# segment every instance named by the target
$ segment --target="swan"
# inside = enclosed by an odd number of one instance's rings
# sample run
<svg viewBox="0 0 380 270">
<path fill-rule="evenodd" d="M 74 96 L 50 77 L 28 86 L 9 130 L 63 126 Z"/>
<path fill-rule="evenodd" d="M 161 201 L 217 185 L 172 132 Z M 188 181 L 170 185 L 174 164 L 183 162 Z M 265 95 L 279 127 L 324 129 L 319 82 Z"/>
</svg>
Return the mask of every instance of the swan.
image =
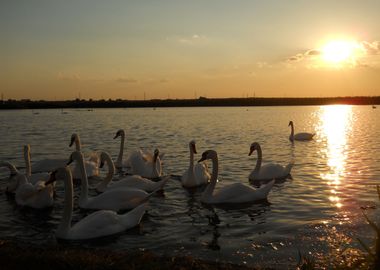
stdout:
<svg viewBox="0 0 380 270">
<path fill-rule="evenodd" d="M 49 182 L 52 182 L 58 180 L 63 180 L 65 185 L 65 202 L 63 216 L 56 232 L 56 237 L 61 239 L 74 240 L 83 240 L 107 236 L 119 233 L 134 227 L 139 224 L 147 208 L 147 204 L 142 204 L 127 213 L 120 215 L 113 211 L 107 210 L 99 210 L 82 219 L 72 226 L 71 226 L 73 207 L 73 186 L 71 173 L 68 168 L 60 168 L 51 174 L 51 178 Z"/>
<path fill-rule="evenodd" d="M 198 163 L 194 165 L 194 153 L 196 154 L 197 153 L 196 148 L 196 142 L 193 140 L 189 142 L 190 158 L 190 162 L 189 167 L 183 174 L 181 178 L 181 182 L 183 187 L 189 188 L 198 186 L 203 185 L 208 183 L 211 177 L 208 171 L 207 165 L 204 163 Z"/>
<path fill-rule="evenodd" d="M 24 156 L 25 164 L 26 176 L 31 184 L 35 184 L 39 181 L 46 181 L 49 179 L 50 175 L 49 173 L 45 172 L 36 173 L 32 174 L 31 161 L 30 145 L 28 144 L 26 145 L 24 145 Z"/>
<path fill-rule="evenodd" d="M 54 201 L 53 199 L 54 187 L 51 185 L 45 185 L 45 181 L 38 181 L 34 184 L 29 182 L 27 176 L 21 173 L 17 170 L 15 166 L 8 162 L 0 162 L 0 167 L 8 167 L 11 173 L 10 176 L 10 183 L 7 185 L 6 190 L 9 193 L 14 193 L 16 202 L 18 205 L 31 207 L 40 209 L 52 206 Z"/>
<path fill-rule="evenodd" d="M 253 143 L 252 143 L 250 147 L 249 156 L 252 155 L 253 151 L 257 150 L 258 159 L 257 160 L 255 168 L 252 171 L 249 176 L 249 180 L 253 181 L 262 180 L 283 179 L 289 176 L 291 170 L 293 166 L 293 163 L 289 163 L 286 167 L 284 167 L 278 164 L 273 163 L 269 163 L 264 165 L 262 165 L 262 151 L 259 143 L 255 142 Z"/>
<path fill-rule="evenodd" d="M 19 182 L 22 182 L 23 180 L 19 178 L 23 178 L 26 176 L 22 174 L 21 174 L 14 165 L 9 162 L 5 161 L 1 161 L 3 162 L 0 162 L 0 167 L 7 167 L 9 170 L 10 171 L 9 182 L 7 183 L 6 190 L 7 193 L 15 193 L 16 190 L 19 184 Z"/>
<path fill-rule="evenodd" d="M 146 202 L 148 199 L 155 192 L 149 193 L 139 189 L 129 189 L 125 188 L 121 189 L 113 189 L 93 197 L 88 197 L 88 180 L 87 175 L 85 169 L 83 155 L 80 151 L 74 151 L 71 155 L 68 164 L 72 163 L 74 161 L 78 162 L 81 172 L 81 190 L 79 199 L 78 203 L 80 208 L 85 209 L 97 209 L 118 211 L 119 210 L 126 210 L 134 208 L 142 203 Z"/>
<path fill-rule="evenodd" d="M 98 162 L 98 157 L 96 154 L 92 154 L 94 155 L 91 155 L 89 160 L 85 160 L 84 162 L 86 171 L 88 177 L 98 176 L 99 175 Z M 77 133 L 73 133 L 71 137 L 71 140 L 69 146 L 70 147 L 75 143 L 76 152 L 77 151 L 81 151 L 81 144 L 79 136 Z M 75 179 L 79 179 L 81 178 L 81 174 L 79 166 L 76 162 L 74 166 L 70 168 L 72 171 L 72 177 Z"/>
<path fill-rule="evenodd" d="M 132 174 L 139 175 L 146 178 L 157 178 L 161 176 L 162 172 L 162 167 L 161 160 L 159 156 L 159 150 L 157 149 L 156 148 L 153 155 L 149 153 L 144 153 L 141 149 L 136 151 L 135 151 L 131 154 L 129 159 L 131 167 L 131 170 Z"/>
<path fill-rule="evenodd" d="M 289 137 L 289 140 L 293 142 L 295 140 L 301 141 L 312 140 L 315 135 L 315 133 L 311 133 L 305 132 L 294 134 L 294 126 L 293 121 L 290 121 L 288 125 L 289 126 L 291 126 L 291 133 Z"/>
<path fill-rule="evenodd" d="M 201 202 L 208 204 L 229 204 L 248 203 L 260 200 L 266 199 L 270 190 L 271 190 L 273 186 L 275 181 L 273 180 L 257 189 L 254 189 L 253 187 L 240 183 L 236 183 L 229 185 L 223 187 L 214 192 L 217 180 L 218 174 L 218 157 L 216 151 L 212 150 L 207 150 L 202 154 L 202 158 L 197 162 L 201 162 L 211 158 L 213 166 L 211 179 L 209 184 L 204 191 L 201 196 Z"/>
<path fill-rule="evenodd" d="M 108 191 L 113 189 L 128 188 L 135 188 L 144 190 L 148 192 L 151 192 L 162 189 L 170 177 L 166 177 L 163 179 L 157 182 L 147 179 L 137 175 L 130 175 L 118 181 L 112 181 L 112 178 L 115 172 L 114 164 L 110 155 L 106 152 L 101 152 L 100 157 L 100 168 L 104 167 L 104 163 L 107 163 L 108 169 L 108 173 L 104 180 L 95 188 L 99 192 L 103 192 Z"/>
</svg>

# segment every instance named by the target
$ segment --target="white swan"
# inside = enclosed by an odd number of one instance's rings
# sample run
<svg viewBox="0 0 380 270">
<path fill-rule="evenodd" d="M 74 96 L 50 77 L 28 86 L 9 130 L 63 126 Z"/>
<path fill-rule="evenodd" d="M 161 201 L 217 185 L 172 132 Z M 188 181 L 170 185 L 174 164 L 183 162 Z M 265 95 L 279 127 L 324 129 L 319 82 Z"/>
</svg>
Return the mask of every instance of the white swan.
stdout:
<svg viewBox="0 0 380 270">
<path fill-rule="evenodd" d="M 32 175 L 31 160 L 30 145 L 28 144 L 29 145 L 24 145 L 24 150 L 25 170 L 26 173 L 25 174 L 31 184 L 35 184 L 39 181 L 45 181 L 45 182 L 50 178 L 50 174 L 46 172 L 35 173 L 33 174 Z"/>
<path fill-rule="evenodd" d="M 293 142 L 294 140 L 303 141 L 312 140 L 315 135 L 314 133 L 303 132 L 295 134 L 294 133 L 294 126 L 293 121 L 290 121 L 288 125 L 289 126 L 291 126 L 291 133 L 289 137 L 289 140 Z"/>
<path fill-rule="evenodd" d="M 255 168 L 252 171 L 249 176 L 249 180 L 254 181 L 262 180 L 283 179 L 289 176 L 291 170 L 293 166 L 293 163 L 289 163 L 285 168 L 281 165 L 273 163 L 269 163 L 264 165 L 262 165 L 262 151 L 259 143 L 255 142 L 250 145 L 249 157 L 256 149 L 258 157 Z"/>
<path fill-rule="evenodd" d="M 129 159 L 131 167 L 131 170 L 132 174 L 139 175 L 146 178 L 155 178 L 160 177 L 162 173 L 162 169 L 161 160 L 159 156 L 159 150 L 155 148 L 154 154 L 148 153 L 144 153 L 141 149 L 136 151 L 135 151 L 130 155 Z"/>
<path fill-rule="evenodd" d="M 99 174 L 98 164 L 99 162 L 98 155 L 94 154 L 92 155 L 91 155 L 89 160 L 85 160 L 84 162 L 86 171 L 88 177 L 98 176 Z M 77 133 L 73 133 L 71 137 L 71 140 L 69 146 L 70 148 L 75 142 L 76 151 L 81 151 L 81 144 L 79 136 Z M 72 170 L 72 177 L 75 179 L 79 179 L 81 178 L 81 174 L 79 166 L 76 162 L 70 169 Z"/>
<path fill-rule="evenodd" d="M 57 238 L 72 240 L 83 240 L 107 236 L 119 233 L 134 227 L 139 224 L 147 208 L 147 204 L 142 204 L 127 213 L 120 215 L 113 211 L 107 210 L 101 210 L 93 213 L 82 219 L 72 226 L 71 226 L 73 206 L 73 188 L 71 172 L 68 168 L 59 168 L 58 170 L 52 173 L 50 182 L 60 179 L 64 180 L 65 188 L 65 203 L 64 210 L 61 222 L 58 227 L 56 234 Z"/>
<path fill-rule="evenodd" d="M 194 153 L 196 154 L 197 153 L 196 148 L 196 144 L 194 140 L 193 140 L 189 142 L 190 158 L 190 162 L 189 167 L 183 174 L 181 178 L 182 187 L 183 186 L 189 188 L 198 186 L 206 184 L 209 182 L 211 176 L 210 175 L 207 166 L 204 162 L 200 163 L 198 163 L 194 165 Z"/>
<path fill-rule="evenodd" d="M 200 162 L 208 159 L 212 159 L 213 168 L 210 183 L 206 188 L 202 194 L 201 199 L 202 203 L 213 204 L 229 204 L 248 203 L 260 200 L 266 199 L 269 193 L 273 186 L 275 181 L 273 180 L 257 189 L 254 189 L 253 187 L 245 185 L 241 183 L 235 183 L 230 185 L 224 186 L 218 190 L 214 191 L 216 185 L 218 174 L 218 157 L 216 151 L 212 150 L 207 150 L 202 154 L 202 158 L 197 162 Z"/>
<path fill-rule="evenodd" d="M 146 202 L 153 193 L 148 193 L 142 190 L 138 189 L 113 189 L 93 197 L 88 198 L 88 180 L 84 165 L 83 154 L 79 151 L 75 151 L 71 154 L 69 164 L 73 161 L 75 161 L 79 164 L 81 172 L 81 190 L 79 199 L 78 203 L 80 208 L 87 209 L 98 209 L 118 211 L 119 210 L 125 210 L 134 208 L 142 203 Z"/>
<path fill-rule="evenodd" d="M 16 202 L 18 205 L 31 207 L 34 208 L 44 208 L 52 206 L 54 201 L 53 199 L 54 187 L 51 185 L 45 185 L 45 181 L 39 181 L 34 184 L 29 182 L 27 176 L 21 173 L 17 170 L 15 166 L 8 162 L 1 162 L 0 167 L 8 167 L 11 173 L 10 178 L 10 182 L 7 186 L 6 190 L 10 193 L 14 193 Z"/>
<path fill-rule="evenodd" d="M 113 189 L 128 188 L 135 188 L 144 190 L 148 192 L 151 192 L 162 189 L 170 177 L 168 176 L 157 182 L 155 182 L 137 175 L 130 175 L 118 181 L 112 181 L 113 176 L 115 172 L 114 164 L 110 155 L 106 152 L 101 152 L 100 157 L 100 168 L 104 167 L 104 163 L 107 163 L 108 171 L 107 175 L 101 183 L 97 185 L 96 190 L 99 192 L 103 192 L 108 191 Z"/>
</svg>

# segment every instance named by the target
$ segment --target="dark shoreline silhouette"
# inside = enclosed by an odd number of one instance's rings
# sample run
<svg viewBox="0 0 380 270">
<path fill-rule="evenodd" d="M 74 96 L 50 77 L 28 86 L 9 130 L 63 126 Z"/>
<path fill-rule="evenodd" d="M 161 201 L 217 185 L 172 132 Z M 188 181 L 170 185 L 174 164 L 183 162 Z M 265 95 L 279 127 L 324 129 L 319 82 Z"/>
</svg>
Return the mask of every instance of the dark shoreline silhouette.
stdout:
<svg viewBox="0 0 380 270">
<path fill-rule="evenodd" d="M 380 96 L 352 96 L 347 97 L 293 98 L 265 98 L 261 97 L 251 98 L 209 98 L 201 97 L 197 99 L 167 99 L 137 100 L 124 100 L 120 99 L 112 100 L 87 100 L 81 99 L 57 101 L 33 100 L 26 99 L 18 100 L 12 100 L 12 99 L 0 101 L 0 109 L 38 109 L 61 108 L 127 108 L 150 107 L 182 107 L 237 106 L 297 106 L 320 105 L 345 104 L 350 105 L 367 105 L 380 104 Z"/>
</svg>

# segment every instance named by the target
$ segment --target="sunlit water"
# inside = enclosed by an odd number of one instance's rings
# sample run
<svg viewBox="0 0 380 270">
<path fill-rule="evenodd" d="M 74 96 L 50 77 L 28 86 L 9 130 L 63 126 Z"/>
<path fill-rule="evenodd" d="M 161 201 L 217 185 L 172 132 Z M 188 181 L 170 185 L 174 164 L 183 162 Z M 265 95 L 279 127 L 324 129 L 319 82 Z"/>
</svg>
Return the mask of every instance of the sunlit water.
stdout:
<svg viewBox="0 0 380 270">
<path fill-rule="evenodd" d="M 317 262 L 332 263 L 338 257 L 357 253 L 360 248 L 357 237 L 371 245 L 375 235 L 362 216 L 363 211 L 379 223 L 379 205 L 375 185 L 380 183 L 380 110 L 365 106 L 310 106 L 302 107 L 168 108 L 74 110 L 21 110 L 0 112 L 1 135 L 0 160 L 10 161 L 23 170 L 22 145 L 31 144 L 32 162 L 47 157 L 69 157 L 72 150 L 68 146 L 71 134 L 75 132 L 80 134 L 85 154 L 95 150 L 106 150 L 116 159 L 119 148 L 119 140 L 112 139 L 118 129 L 123 128 L 126 132 L 126 154 L 139 147 L 150 149 L 159 148 L 164 154 L 164 174 L 181 175 L 188 166 L 188 142 L 193 139 L 197 141 L 198 158 L 204 150 L 213 149 L 218 152 L 220 165 L 219 186 L 230 184 L 238 181 L 248 184 L 248 174 L 254 168 L 256 156 L 248 156 L 250 144 L 255 141 L 261 143 L 264 162 L 275 162 L 285 165 L 293 161 L 292 178 L 275 185 L 268 197 L 268 202 L 251 205 L 241 209 L 210 208 L 200 203 L 201 190 L 191 193 L 182 188 L 177 178 L 173 177 L 166 186 L 164 194 L 153 197 L 150 203 L 150 208 L 139 227 L 111 238 L 85 244 L 89 246 L 100 246 L 114 250 L 143 249 L 166 255 L 188 255 L 209 260 L 216 260 L 256 266 L 274 265 L 280 269 L 297 265 L 299 250 L 302 254 L 314 256 Z M 21 239 L 42 244 L 56 244 L 54 232 L 60 220 L 63 207 L 63 183 L 57 183 L 57 196 L 54 208 L 46 211 L 36 211 L 18 207 L 12 198 L 6 196 L 4 190 L 8 172 L 3 167 L 0 171 L 0 229 L 2 237 Z M 294 120 L 296 132 L 308 131 L 317 133 L 313 141 L 291 143 L 288 139 L 290 131 L 288 120 Z M 88 213 L 75 209 L 74 222 Z M 91 179 L 90 183 L 93 187 L 100 179 Z"/>
</svg>

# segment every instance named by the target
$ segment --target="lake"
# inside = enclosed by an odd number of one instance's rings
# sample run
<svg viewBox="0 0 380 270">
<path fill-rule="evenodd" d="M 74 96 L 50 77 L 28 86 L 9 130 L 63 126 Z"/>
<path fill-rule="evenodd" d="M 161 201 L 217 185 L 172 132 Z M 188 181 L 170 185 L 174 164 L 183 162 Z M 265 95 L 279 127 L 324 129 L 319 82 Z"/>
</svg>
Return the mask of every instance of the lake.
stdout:
<svg viewBox="0 0 380 270">
<path fill-rule="evenodd" d="M 80 136 L 85 154 L 95 151 L 107 151 L 116 159 L 121 141 L 112 139 L 118 129 L 124 129 L 126 134 L 125 155 L 139 147 L 151 150 L 158 148 L 164 153 L 164 173 L 172 176 L 165 188 L 164 193 L 151 198 L 149 209 L 139 227 L 110 238 L 83 243 L 87 245 L 116 250 L 143 249 L 166 255 L 191 255 L 197 258 L 223 261 L 254 266 L 274 266 L 279 269 L 292 268 L 297 264 L 300 252 L 325 265 L 335 265 L 346 258 L 347 262 L 359 256 L 362 249 L 357 237 L 371 246 L 376 236 L 364 219 L 363 212 L 380 224 L 379 203 L 375 186 L 380 183 L 380 110 L 367 106 L 334 106 L 255 107 L 136 108 L 132 109 L 82 109 L 12 110 L 0 112 L 1 134 L 0 160 L 13 162 L 21 171 L 25 168 L 23 157 L 23 144 L 31 144 L 32 163 L 44 158 L 69 157 L 73 149 L 69 147 L 71 134 L 77 132 Z M 199 159 L 203 151 L 210 149 L 216 150 L 219 157 L 219 181 L 216 187 L 238 182 L 249 185 L 248 176 L 256 163 L 256 152 L 251 156 L 247 156 L 251 142 L 259 142 L 263 152 L 263 163 L 274 162 L 284 165 L 295 162 L 291 174 L 292 178 L 275 184 L 266 201 L 239 208 L 230 209 L 205 206 L 200 201 L 202 190 L 190 192 L 181 187 L 179 177 L 189 165 L 189 141 L 194 139 L 197 143 L 197 152 L 195 158 Z M 3 238 L 19 239 L 42 244 L 56 244 L 54 233 L 60 221 L 63 208 L 63 183 L 57 183 L 57 197 L 53 208 L 41 211 L 18 207 L 13 199 L 4 193 L 8 172 L 5 168 L 0 168 L 0 230 Z M 312 141 L 291 143 L 288 138 L 290 133 L 289 120 L 294 122 L 296 132 L 308 131 L 317 133 Z M 74 222 L 88 213 L 75 209 Z M 89 181 L 93 188 L 101 179 L 95 178 Z M 106 175 L 106 169 L 102 169 L 101 176 Z"/>
</svg>

